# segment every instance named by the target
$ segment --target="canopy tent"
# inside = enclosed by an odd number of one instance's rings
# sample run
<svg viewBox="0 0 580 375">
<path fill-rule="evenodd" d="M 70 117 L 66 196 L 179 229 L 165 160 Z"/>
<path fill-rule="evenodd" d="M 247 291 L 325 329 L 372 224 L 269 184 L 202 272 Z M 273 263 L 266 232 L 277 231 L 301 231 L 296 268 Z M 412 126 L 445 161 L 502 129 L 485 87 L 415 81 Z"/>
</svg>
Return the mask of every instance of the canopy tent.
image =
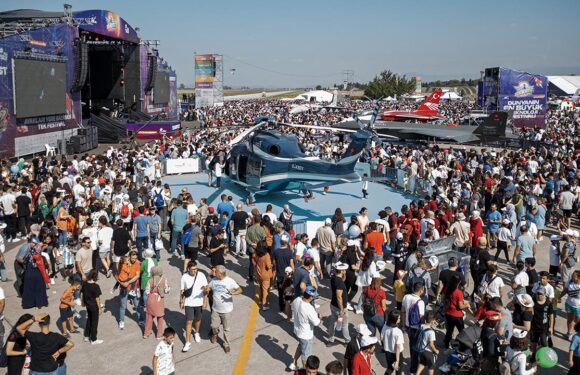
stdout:
<svg viewBox="0 0 580 375">
<path fill-rule="evenodd" d="M 580 76 L 548 76 L 549 84 L 549 93 L 558 96 L 570 96 L 575 94 L 580 88 Z"/>
<path fill-rule="evenodd" d="M 385 98 L 384 97 L 383 101 L 390 102 L 397 101 L 396 99 L 390 96 L 389 96 Z"/>
<path fill-rule="evenodd" d="M 301 94 L 294 98 L 295 100 L 299 100 L 314 101 L 319 103 L 326 102 L 332 102 L 333 100 L 334 95 L 333 94 L 326 91 L 320 90 L 314 90 L 316 91 L 311 91 Z"/>
<path fill-rule="evenodd" d="M 446 100 L 459 100 L 463 98 L 456 93 L 452 91 L 448 91 L 441 96 L 441 99 Z"/>
</svg>

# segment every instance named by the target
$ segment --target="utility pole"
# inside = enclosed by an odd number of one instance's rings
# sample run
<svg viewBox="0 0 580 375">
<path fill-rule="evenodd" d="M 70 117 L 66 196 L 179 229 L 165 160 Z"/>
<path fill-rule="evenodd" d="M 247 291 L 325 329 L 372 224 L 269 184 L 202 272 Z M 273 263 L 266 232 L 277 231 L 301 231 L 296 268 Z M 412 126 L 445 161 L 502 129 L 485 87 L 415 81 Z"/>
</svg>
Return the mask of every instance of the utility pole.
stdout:
<svg viewBox="0 0 580 375">
<path fill-rule="evenodd" d="M 346 69 L 348 70 L 343 70 L 343 77 L 344 75 L 343 84 L 343 90 L 346 90 L 349 84 L 351 84 L 353 80 L 354 74 L 354 70 L 350 69 Z"/>
</svg>

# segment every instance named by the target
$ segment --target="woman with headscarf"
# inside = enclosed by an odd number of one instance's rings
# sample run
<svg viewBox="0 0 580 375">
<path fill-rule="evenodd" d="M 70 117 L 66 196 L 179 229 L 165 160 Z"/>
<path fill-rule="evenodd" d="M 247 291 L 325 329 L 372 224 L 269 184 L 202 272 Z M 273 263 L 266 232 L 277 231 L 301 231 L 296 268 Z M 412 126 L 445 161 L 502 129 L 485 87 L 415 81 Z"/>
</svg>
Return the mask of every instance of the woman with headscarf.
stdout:
<svg viewBox="0 0 580 375">
<path fill-rule="evenodd" d="M 165 297 L 169 292 L 169 287 L 166 279 L 163 275 L 163 271 L 160 266 L 156 266 L 151 269 L 151 277 L 147 283 L 145 294 L 147 295 L 145 313 L 146 317 L 144 334 L 143 338 L 148 338 L 152 332 L 153 318 L 157 318 L 157 334 L 156 336 L 158 339 L 163 337 L 164 316 Z"/>
<path fill-rule="evenodd" d="M 255 269 L 255 272 L 258 284 L 259 303 L 261 304 L 263 311 L 269 310 L 268 301 L 268 293 L 270 286 L 270 281 L 273 276 L 273 266 L 271 257 L 267 250 L 267 245 L 265 240 L 263 240 L 258 242 L 256 250 L 252 255 L 252 263 Z"/>
<path fill-rule="evenodd" d="M 483 226 L 484 228 L 483 221 L 480 216 L 480 211 L 476 210 L 472 212 L 470 220 L 470 234 L 471 244 L 470 242 L 472 248 L 477 246 L 480 237 L 484 237 Z"/>
<path fill-rule="evenodd" d="M 24 257 L 23 268 L 24 268 L 22 298 L 22 308 L 25 309 L 36 307 L 37 308 L 48 306 L 48 299 L 46 291 L 46 286 L 50 281 L 49 277 L 46 271 L 45 261 L 42 255 L 42 242 L 35 239 L 31 244 L 29 251 Z"/>
<path fill-rule="evenodd" d="M 61 248 L 66 246 L 69 235 L 69 222 L 72 218 L 68 211 L 69 205 L 68 201 L 64 199 L 60 202 L 60 206 L 58 209 L 56 217 L 56 225 L 59 231 L 58 244 Z"/>
</svg>

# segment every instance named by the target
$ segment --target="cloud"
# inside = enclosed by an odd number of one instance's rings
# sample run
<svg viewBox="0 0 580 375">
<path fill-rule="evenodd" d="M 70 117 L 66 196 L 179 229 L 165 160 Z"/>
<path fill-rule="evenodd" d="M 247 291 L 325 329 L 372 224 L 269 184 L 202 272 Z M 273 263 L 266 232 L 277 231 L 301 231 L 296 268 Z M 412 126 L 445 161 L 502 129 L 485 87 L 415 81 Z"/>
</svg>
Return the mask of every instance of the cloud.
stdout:
<svg viewBox="0 0 580 375">
<path fill-rule="evenodd" d="M 292 58 L 294 59 L 290 59 L 290 62 L 297 63 L 303 63 L 305 60 L 301 58 Z"/>
</svg>

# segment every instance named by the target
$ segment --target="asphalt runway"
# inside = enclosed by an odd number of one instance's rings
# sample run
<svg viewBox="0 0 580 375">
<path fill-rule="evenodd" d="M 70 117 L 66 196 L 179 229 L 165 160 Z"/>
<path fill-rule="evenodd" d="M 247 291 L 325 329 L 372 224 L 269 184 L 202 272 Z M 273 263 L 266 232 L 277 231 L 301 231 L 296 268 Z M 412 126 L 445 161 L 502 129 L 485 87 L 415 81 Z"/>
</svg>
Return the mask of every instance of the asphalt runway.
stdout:
<svg viewBox="0 0 580 375">
<path fill-rule="evenodd" d="M 161 265 L 172 289 L 166 300 L 166 323 L 175 328 L 178 334 L 175 344 L 176 374 L 284 374 L 298 344 L 292 333 L 292 326 L 277 310 L 277 297 L 274 291 L 269 294 L 271 310 L 262 312 L 254 302 L 255 288 L 246 282 L 248 258 L 239 259 L 228 255 L 225 262 L 231 276 L 243 287 L 243 294 L 234 297 L 234 309 L 231 330 L 228 335 L 231 343 L 231 353 L 225 354 L 221 345 L 221 338 L 215 345 L 209 342 L 209 311 L 204 311 L 201 331 L 202 343 L 193 343 L 190 352 L 182 353 L 184 316 L 178 305 L 181 261 L 168 255 L 166 251 L 162 251 Z M 134 319 L 132 307 L 128 307 L 125 329 L 119 330 L 116 319 L 118 312 L 118 295 L 110 293 L 114 281 L 101 276 L 99 283 L 103 292 L 102 301 L 105 305 L 105 311 L 100 320 L 98 338 L 105 340 L 102 345 L 93 346 L 82 341 L 82 334 L 72 335 L 75 346 L 69 353 L 67 359 L 69 374 L 151 374 L 151 360 L 157 341 L 153 336 L 147 339 L 142 338 L 142 330 Z M 325 196 L 317 194 L 315 200 L 305 203 L 301 198 L 288 193 L 272 196 L 272 200 L 275 204 L 275 213 L 279 214 L 279 205 L 288 200 L 298 217 L 313 218 L 327 215 L 340 206 L 347 212 L 356 212 L 362 206 L 369 207 L 369 217 L 374 220 L 379 209 L 389 204 L 396 210 L 409 199 L 380 184 L 371 183 L 369 200 L 360 200 L 360 184 L 343 185 L 330 188 L 331 192 Z M 207 187 L 207 175 L 199 174 L 167 177 L 167 181 L 172 184 L 174 195 L 179 193 L 179 187 L 186 183 L 195 198 L 214 196 L 212 202 L 219 198 L 220 191 Z M 554 342 L 560 363 L 553 369 L 541 370 L 540 374 L 564 374 L 567 370 L 567 352 L 569 343 L 561 334 L 566 331 L 562 302 L 557 314 Z M 342 360 L 345 348 L 341 345 L 328 348 L 325 344 L 327 329 L 323 318 L 323 325 L 316 329 L 313 351 L 321 360 L 321 369 L 327 363 L 335 359 Z M 23 313 L 12 282 L 2 284 L 6 294 L 5 327 L 8 335 L 11 325 Z M 25 311 L 34 315 L 47 310 L 53 318 L 52 329 L 57 331 L 58 301 L 67 284 L 60 277 L 48 292 L 50 305 L 47 309 Z M 6 262 L 10 279 L 15 280 L 13 261 L 20 243 L 7 243 Z M 330 292 L 328 281 L 323 281 L 319 312 L 328 317 Z M 548 241 L 544 238 L 538 251 L 538 270 L 548 270 Z M 373 367 L 377 374 L 383 374 L 385 363 L 383 354 L 378 351 L 373 360 Z M 499 266 L 505 281 L 513 275 L 513 270 L 502 261 Z M 363 323 L 362 316 L 348 312 L 353 335 L 353 324 Z M 385 287 L 390 291 L 392 265 L 387 265 Z M 238 189 L 224 182 L 224 191 L 234 194 L 244 194 Z M 200 256 L 201 269 L 208 271 L 209 260 L 207 256 Z M 76 321 L 83 328 L 86 316 L 84 310 L 80 309 L 81 318 Z M 406 344 L 403 368 L 408 369 L 408 344 Z M 388 292 L 389 306 L 394 305 L 393 294 Z M 263 198 L 256 205 L 262 210 L 266 202 Z M 443 339 L 444 332 L 437 332 L 438 342 Z M 446 355 L 440 355 L 440 361 L 445 360 Z"/>
</svg>

